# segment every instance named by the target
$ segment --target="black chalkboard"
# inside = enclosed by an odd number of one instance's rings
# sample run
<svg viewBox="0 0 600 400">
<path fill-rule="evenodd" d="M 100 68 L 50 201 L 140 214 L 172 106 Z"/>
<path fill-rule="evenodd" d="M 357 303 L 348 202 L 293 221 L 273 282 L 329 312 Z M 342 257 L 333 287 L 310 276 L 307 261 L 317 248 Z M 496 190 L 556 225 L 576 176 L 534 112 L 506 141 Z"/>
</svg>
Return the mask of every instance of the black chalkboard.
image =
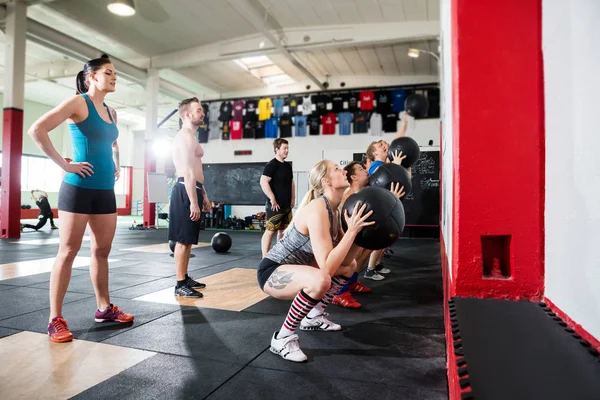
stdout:
<svg viewBox="0 0 600 400">
<path fill-rule="evenodd" d="M 231 205 L 264 205 L 267 199 L 262 190 L 260 184 L 260 179 L 267 161 L 263 162 L 243 163 L 220 163 L 204 164 L 205 186 L 210 201 L 219 202 Z"/>
<path fill-rule="evenodd" d="M 403 201 L 406 216 L 405 225 L 430 225 L 439 226 L 440 198 L 440 178 L 439 151 L 421 151 L 419 159 L 412 168 L 412 191 Z"/>
</svg>

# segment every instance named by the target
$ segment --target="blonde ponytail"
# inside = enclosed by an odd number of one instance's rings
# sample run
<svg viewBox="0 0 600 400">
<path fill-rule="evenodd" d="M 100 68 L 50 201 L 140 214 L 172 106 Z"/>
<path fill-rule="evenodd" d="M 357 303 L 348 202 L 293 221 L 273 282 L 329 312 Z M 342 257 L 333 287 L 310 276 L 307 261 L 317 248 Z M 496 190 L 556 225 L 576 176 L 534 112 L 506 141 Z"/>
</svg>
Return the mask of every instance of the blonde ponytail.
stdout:
<svg viewBox="0 0 600 400">
<path fill-rule="evenodd" d="M 294 221 L 295 217 L 300 210 L 307 205 L 313 200 L 317 198 L 323 194 L 324 190 L 322 183 L 322 179 L 327 177 L 328 171 L 328 160 L 321 160 L 310 170 L 309 175 L 309 189 L 303 198 L 296 211 L 286 231 L 292 226 Z"/>
</svg>

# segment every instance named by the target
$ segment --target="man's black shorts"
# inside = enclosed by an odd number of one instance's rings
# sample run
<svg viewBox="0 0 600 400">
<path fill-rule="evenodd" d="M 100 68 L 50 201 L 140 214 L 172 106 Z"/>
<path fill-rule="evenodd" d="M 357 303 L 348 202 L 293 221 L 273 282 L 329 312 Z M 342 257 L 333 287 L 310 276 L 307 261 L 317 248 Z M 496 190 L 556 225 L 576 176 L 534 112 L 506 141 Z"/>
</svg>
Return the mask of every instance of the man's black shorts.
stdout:
<svg viewBox="0 0 600 400">
<path fill-rule="evenodd" d="M 291 208 L 281 208 L 277 211 L 272 210 L 269 201 L 265 207 L 266 215 L 266 229 L 272 231 L 285 230 L 291 221 L 293 216 Z"/>
<path fill-rule="evenodd" d="M 196 244 L 198 243 L 201 224 L 201 220 L 193 221 L 190 218 L 190 205 L 191 203 L 184 184 L 183 178 L 179 178 L 172 190 L 171 194 L 169 210 L 169 230 L 168 239 L 184 244 Z M 203 187 L 201 183 L 196 182 L 196 192 L 200 209 L 202 210 L 203 198 Z"/>
<path fill-rule="evenodd" d="M 83 188 L 69 184 L 63 181 L 59 190 L 58 203 L 58 210 L 62 211 L 81 214 L 113 214 L 117 212 L 116 199 L 114 190 L 94 189 Z"/>
</svg>

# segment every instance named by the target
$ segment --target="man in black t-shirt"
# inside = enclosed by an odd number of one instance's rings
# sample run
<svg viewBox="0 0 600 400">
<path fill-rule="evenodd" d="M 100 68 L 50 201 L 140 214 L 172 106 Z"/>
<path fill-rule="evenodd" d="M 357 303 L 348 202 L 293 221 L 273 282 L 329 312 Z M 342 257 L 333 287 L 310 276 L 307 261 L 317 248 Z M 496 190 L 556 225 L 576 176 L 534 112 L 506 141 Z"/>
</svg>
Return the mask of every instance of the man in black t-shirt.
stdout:
<svg viewBox="0 0 600 400">
<path fill-rule="evenodd" d="M 55 225 L 53 219 L 53 213 L 50 205 L 48 201 L 48 196 L 46 192 L 37 190 L 32 190 L 31 193 L 32 198 L 36 203 L 40 210 L 38 217 L 38 225 L 25 224 L 21 224 L 21 230 L 28 228 L 33 229 L 37 231 L 43 227 L 49 219 L 51 225 L 51 229 L 59 229 Z M 35 193 L 38 191 L 39 195 L 36 199 Z"/>
<path fill-rule="evenodd" d="M 261 246 L 263 258 L 269 252 L 275 232 L 278 232 L 278 241 L 282 238 L 284 231 L 287 227 L 292 219 L 292 209 L 295 203 L 295 188 L 293 178 L 293 173 L 291 164 L 285 162 L 289 151 L 289 145 L 287 140 L 279 138 L 274 140 L 273 145 L 275 154 L 275 158 L 268 162 L 265 167 L 260 182 L 261 187 L 268 199 L 266 203 L 266 229 L 261 241 Z"/>
</svg>

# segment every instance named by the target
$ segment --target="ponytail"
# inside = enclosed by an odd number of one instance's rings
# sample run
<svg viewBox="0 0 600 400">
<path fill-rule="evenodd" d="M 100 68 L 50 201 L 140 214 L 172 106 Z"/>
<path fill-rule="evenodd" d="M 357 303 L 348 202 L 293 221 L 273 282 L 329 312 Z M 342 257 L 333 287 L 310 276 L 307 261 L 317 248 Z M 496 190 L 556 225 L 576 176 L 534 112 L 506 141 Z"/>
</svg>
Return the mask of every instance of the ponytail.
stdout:
<svg viewBox="0 0 600 400">
<path fill-rule="evenodd" d="M 76 79 L 76 89 L 77 87 L 76 94 L 78 94 L 87 93 L 88 89 L 88 85 L 86 80 L 86 76 L 83 70 L 82 70 L 77 74 Z"/>
<path fill-rule="evenodd" d="M 103 53 L 100 57 L 89 61 L 85 64 L 83 70 L 78 73 L 76 79 L 76 94 L 88 93 L 89 86 L 87 81 L 89 74 L 98 71 L 103 65 L 111 63 L 109 56 Z"/>
<path fill-rule="evenodd" d="M 316 198 L 315 191 L 315 189 L 314 188 L 310 188 L 303 198 L 300 204 L 299 203 L 298 210 L 299 210 L 308 204 L 313 200 Z"/>
<path fill-rule="evenodd" d="M 303 198 L 296 211 L 296 215 L 303 207 L 307 205 L 313 200 L 322 195 L 324 191 L 322 184 L 322 179 L 327 176 L 329 160 L 321 160 L 310 170 L 309 175 L 309 189 Z M 290 229 L 293 224 L 295 216 L 295 214 L 286 230 L 286 231 Z"/>
</svg>

